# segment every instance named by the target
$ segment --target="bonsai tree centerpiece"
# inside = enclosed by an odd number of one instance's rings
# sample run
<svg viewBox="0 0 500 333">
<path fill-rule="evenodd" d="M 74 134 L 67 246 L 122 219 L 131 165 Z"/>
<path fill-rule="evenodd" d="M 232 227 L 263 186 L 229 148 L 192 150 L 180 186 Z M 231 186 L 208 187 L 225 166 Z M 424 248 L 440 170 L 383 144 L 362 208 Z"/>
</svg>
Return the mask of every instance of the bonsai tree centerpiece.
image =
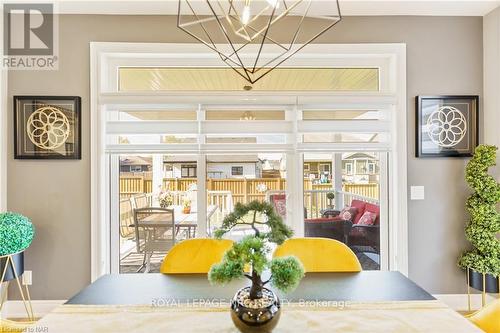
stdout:
<svg viewBox="0 0 500 333">
<path fill-rule="evenodd" d="M 488 174 L 488 169 L 496 164 L 496 155 L 497 147 L 489 145 L 481 145 L 476 148 L 474 156 L 468 163 L 466 167 L 466 181 L 475 192 L 467 199 L 466 206 L 471 218 L 465 229 L 467 239 L 472 243 L 474 249 L 463 253 L 459 259 L 459 266 L 468 270 L 469 285 L 476 289 L 494 293 L 498 293 L 499 284 L 498 279 L 500 272 L 500 241 L 496 236 L 500 231 L 500 216 L 495 207 L 500 201 L 500 185 L 493 177 Z M 483 285 L 483 273 L 485 282 L 486 286 Z"/>
<path fill-rule="evenodd" d="M 270 243 L 281 244 L 293 234 L 291 229 L 284 224 L 280 216 L 276 214 L 271 204 L 254 201 L 246 205 L 237 203 L 234 211 L 225 218 L 220 229 L 216 230 L 215 237 L 220 238 L 236 226 L 247 226 L 253 229 L 254 235 L 245 237 L 234 245 L 224 256 L 221 262 L 212 266 L 208 276 L 211 283 L 220 284 L 226 284 L 232 280 L 247 277 L 251 282 L 251 286 L 240 289 L 234 297 L 231 306 L 231 318 L 241 332 L 270 332 L 277 325 L 281 312 L 279 300 L 275 293 L 265 287 L 269 283 L 283 292 L 289 292 L 295 289 L 304 275 L 304 270 L 299 260 L 294 257 L 288 257 L 268 259 L 271 250 Z M 264 282 L 263 273 L 269 269 L 270 275 Z"/>
</svg>

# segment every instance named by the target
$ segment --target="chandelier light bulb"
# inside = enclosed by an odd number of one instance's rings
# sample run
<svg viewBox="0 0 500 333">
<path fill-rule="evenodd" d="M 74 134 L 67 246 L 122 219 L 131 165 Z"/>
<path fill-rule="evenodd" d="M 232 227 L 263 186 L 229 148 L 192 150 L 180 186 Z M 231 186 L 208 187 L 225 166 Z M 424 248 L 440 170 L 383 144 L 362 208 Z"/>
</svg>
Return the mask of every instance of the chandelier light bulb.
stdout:
<svg viewBox="0 0 500 333">
<path fill-rule="evenodd" d="M 247 3 L 244 7 L 242 13 L 241 19 L 242 23 L 246 25 L 249 23 L 251 14 L 250 9 L 249 3 Z"/>
</svg>

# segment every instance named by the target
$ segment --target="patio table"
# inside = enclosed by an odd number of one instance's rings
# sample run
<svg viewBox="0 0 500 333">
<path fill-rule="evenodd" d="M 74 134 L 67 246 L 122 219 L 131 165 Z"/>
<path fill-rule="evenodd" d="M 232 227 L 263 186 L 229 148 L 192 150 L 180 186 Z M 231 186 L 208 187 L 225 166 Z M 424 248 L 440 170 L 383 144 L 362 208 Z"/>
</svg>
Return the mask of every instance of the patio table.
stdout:
<svg viewBox="0 0 500 333">
<path fill-rule="evenodd" d="M 191 210 L 190 213 L 183 213 L 183 206 L 173 206 L 175 224 L 177 228 L 176 235 L 180 229 L 187 229 L 188 233 L 188 238 L 191 238 L 195 236 L 197 225 L 197 213 L 195 210 Z M 147 228 L 158 228 L 165 227 L 165 224 L 171 221 L 164 221 L 164 214 L 152 214 L 140 220 L 141 221 L 140 227 Z M 209 205 L 207 208 L 207 220 L 210 219 L 217 209 L 217 205 Z M 136 223 L 133 223 L 128 226 L 134 228 Z"/>
<path fill-rule="evenodd" d="M 183 274 L 175 275 L 153 274 L 104 275 L 36 324 L 52 333 L 63 332 L 229 332 L 237 332 L 230 319 L 227 303 L 238 289 L 247 285 L 247 280 L 234 281 L 225 286 L 213 286 L 208 283 L 206 274 Z M 398 272 L 375 271 L 365 271 L 357 273 L 308 273 L 295 291 L 287 295 L 279 294 L 283 307 L 283 313 L 275 332 L 399 332 L 477 333 L 481 331 L 457 313 L 432 297 L 429 293 Z"/>
</svg>

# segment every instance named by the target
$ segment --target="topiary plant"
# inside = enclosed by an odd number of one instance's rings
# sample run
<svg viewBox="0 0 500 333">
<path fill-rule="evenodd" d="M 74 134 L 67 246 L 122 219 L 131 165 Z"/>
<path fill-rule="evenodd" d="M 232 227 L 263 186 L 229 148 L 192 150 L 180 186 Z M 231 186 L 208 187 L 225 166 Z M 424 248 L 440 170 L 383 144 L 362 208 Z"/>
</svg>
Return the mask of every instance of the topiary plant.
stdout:
<svg viewBox="0 0 500 333">
<path fill-rule="evenodd" d="M 34 228 L 30 220 L 26 217 L 20 214 L 9 212 L 4 213 L 0 213 L 0 256 L 3 256 L 13 254 L 24 251 L 31 244 L 34 234 Z"/>
<path fill-rule="evenodd" d="M 469 185 L 475 192 L 467 199 L 466 206 L 471 218 L 467 224 L 465 230 L 467 239 L 472 243 L 474 249 L 463 253 L 459 259 L 458 265 L 463 268 L 469 268 L 477 272 L 500 276 L 500 241 L 495 235 L 500 232 L 500 214 L 496 211 L 496 206 L 500 201 L 500 185 L 493 177 L 488 174 L 488 169 L 496 164 L 496 153 L 497 147 L 489 145 L 481 145 L 476 148 L 474 156 L 468 163 L 466 167 L 466 180 Z"/>
<path fill-rule="evenodd" d="M 284 224 L 280 216 L 276 214 L 271 204 L 254 201 L 246 205 L 240 203 L 236 204 L 234 211 L 225 218 L 220 229 L 215 232 L 215 237 L 220 238 L 234 227 L 238 225 L 250 226 L 254 231 L 254 236 L 247 236 L 235 244 L 224 256 L 221 262 L 212 266 L 208 276 L 210 283 L 225 284 L 234 279 L 246 277 L 252 281 L 249 296 L 251 300 L 262 298 L 264 286 L 269 282 L 278 289 L 284 292 L 289 292 L 295 289 L 304 275 L 304 270 L 299 260 L 294 257 L 287 257 L 268 259 L 270 251 L 269 242 L 280 244 L 293 235 L 292 230 Z M 263 281 L 261 277 L 266 268 L 270 270 L 271 276 L 268 281 Z M 259 230 L 258 226 L 267 226 L 268 230 L 264 231 Z M 245 273 L 246 266 L 250 268 L 250 274 Z"/>
</svg>

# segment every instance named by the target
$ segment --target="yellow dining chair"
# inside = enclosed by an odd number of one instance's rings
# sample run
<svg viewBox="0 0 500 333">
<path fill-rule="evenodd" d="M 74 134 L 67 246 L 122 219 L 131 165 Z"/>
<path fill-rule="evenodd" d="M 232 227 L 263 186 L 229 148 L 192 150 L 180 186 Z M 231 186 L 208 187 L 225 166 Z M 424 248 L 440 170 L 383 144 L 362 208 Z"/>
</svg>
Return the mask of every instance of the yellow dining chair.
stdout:
<svg viewBox="0 0 500 333">
<path fill-rule="evenodd" d="M 487 333 L 496 333 L 500 332 L 500 299 L 496 299 L 496 300 L 487 305 L 483 308 L 478 311 L 467 317 L 471 322 Z"/>
<path fill-rule="evenodd" d="M 233 241 L 224 239 L 219 240 L 203 238 L 185 240 L 172 247 L 165 257 L 159 272 L 169 274 L 208 273 L 212 265 L 221 261 L 225 252 L 232 246 Z"/>
<path fill-rule="evenodd" d="M 30 331 L 30 327 L 33 329 L 35 328 L 31 326 L 36 322 L 18 322 L 0 318 L 0 333 L 5 333 L 28 332 Z"/>
<path fill-rule="evenodd" d="M 273 257 L 293 256 L 297 257 L 302 263 L 306 272 L 358 272 L 362 270 L 360 263 L 353 251 L 343 243 L 336 240 L 324 238 L 314 238 L 294 238 L 286 240 L 284 243 L 277 247 L 274 253 Z"/>
</svg>

